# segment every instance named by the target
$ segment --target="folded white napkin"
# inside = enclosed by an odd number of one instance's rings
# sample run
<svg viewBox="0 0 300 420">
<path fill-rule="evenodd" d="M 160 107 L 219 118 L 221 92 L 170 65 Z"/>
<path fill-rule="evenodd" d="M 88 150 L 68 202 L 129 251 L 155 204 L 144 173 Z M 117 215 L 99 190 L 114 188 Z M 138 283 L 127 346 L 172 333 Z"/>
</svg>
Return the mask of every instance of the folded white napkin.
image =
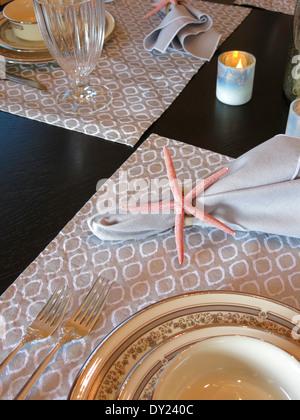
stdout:
<svg viewBox="0 0 300 420">
<path fill-rule="evenodd" d="M 192 6 L 187 4 L 173 5 L 170 12 L 165 17 L 159 26 L 150 33 L 144 40 L 144 47 L 147 51 L 151 51 L 155 50 L 164 54 L 169 47 L 177 51 L 183 51 L 197 58 L 205 60 L 210 60 L 214 53 L 218 45 L 221 35 L 212 28 L 213 22 L 211 17 L 203 13 Z"/>
<path fill-rule="evenodd" d="M 205 211 L 231 228 L 236 231 L 256 231 L 300 238 L 300 140 L 295 138 L 279 135 L 251 150 L 227 165 L 229 169 L 226 175 L 208 188 L 203 196 L 197 198 L 196 207 L 204 206 Z M 175 220 L 174 214 L 171 210 L 170 214 L 135 214 L 97 215 L 89 219 L 88 223 L 91 231 L 99 238 L 105 240 L 120 240 L 139 239 L 160 233 L 174 226 Z M 194 217 L 186 217 L 186 225 L 194 224 L 205 225 Z"/>
</svg>

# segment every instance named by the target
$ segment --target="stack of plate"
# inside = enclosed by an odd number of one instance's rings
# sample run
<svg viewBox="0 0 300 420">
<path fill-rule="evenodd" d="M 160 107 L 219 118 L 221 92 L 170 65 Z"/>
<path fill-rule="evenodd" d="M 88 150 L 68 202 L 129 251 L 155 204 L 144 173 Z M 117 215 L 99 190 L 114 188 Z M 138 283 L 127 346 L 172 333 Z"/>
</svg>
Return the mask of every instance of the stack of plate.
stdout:
<svg viewBox="0 0 300 420">
<path fill-rule="evenodd" d="M 204 292 L 174 297 L 151 306 L 136 314 L 117 328 L 98 346 L 82 368 L 71 390 L 69 399 L 120 400 L 183 399 L 233 399 L 237 398 L 252 399 L 300 399 L 300 358 L 299 311 L 269 299 L 240 293 Z M 217 357 L 209 359 L 214 348 Z M 223 376 L 218 375 L 222 370 Z"/>
<path fill-rule="evenodd" d="M 29 41 L 16 37 L 12 30 L 10 22 L 0 13 L 0 54 L 5 58 L 7 62 L 12 63 L 28 64 L 37 63 L 46 63 L 54 61 L 45 44 L 43 41 Z M 106 27 L 105 38 L 106 42 L 112 34 L 115 27 L 115 21 L 112 15 L 106 11 L 105 14 Z"/>
<path fill-rule="evenodd" d="M 10 22 L 0 13 L 0 55 L 4 56 L 8 63 L 20 63 L 24 64 L 39 63 L 45 63 L 49 62 L 54 61 L 46 46 L 43 41 L 27 41 L 20 38 L 16 37 L 12 30 Z"/>
</svg>

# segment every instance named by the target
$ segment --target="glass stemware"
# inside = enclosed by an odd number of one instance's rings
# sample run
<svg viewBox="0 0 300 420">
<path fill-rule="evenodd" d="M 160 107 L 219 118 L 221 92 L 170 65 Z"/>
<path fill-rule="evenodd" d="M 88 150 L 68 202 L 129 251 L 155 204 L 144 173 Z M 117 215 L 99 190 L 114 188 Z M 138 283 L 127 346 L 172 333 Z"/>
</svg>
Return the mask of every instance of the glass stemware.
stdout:
<svg viewBox="0 0 300 420">
<path fill-rule="evenodd" d="M 103 46 L 105 34 L 105 13 L 103 0 L 33 0 L 34 7 L 39 27 L 47 47 L 53 57 L 64 71 L 69 75 L 74 85 L 65 92 L 58 94 L 57 103 L 60 109 L 67 115 L 87 116 L 101 110 L 109 105 L 112 100 L 112 93 L 104 86 L 99 85 L 91 86 L 90 81 L 90 75 L 100 58 Z"/>
</svg>

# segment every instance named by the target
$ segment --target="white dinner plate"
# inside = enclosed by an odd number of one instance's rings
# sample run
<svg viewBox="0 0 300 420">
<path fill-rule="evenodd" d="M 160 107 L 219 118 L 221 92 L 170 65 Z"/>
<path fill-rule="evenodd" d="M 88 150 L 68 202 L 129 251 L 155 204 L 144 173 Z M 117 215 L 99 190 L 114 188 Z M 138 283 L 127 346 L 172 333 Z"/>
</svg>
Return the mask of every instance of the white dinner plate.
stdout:
<svg viewBox="0 0 300 420">
<path fill-rule="evenodd" d="M 7 62 L 13 64 L 43 64 L 53 62 L 55 61 L 51 55 L 48 50 L 41 52 L 20 52 L 4 48 L 5 47 L 0 47 L 0 55 L 4 57 Z"/>
<path fill-rule="evenodd" d="M 120 388 L 130 373 L 144 357 L 156 347 L 172 338 L 195 329 L 200 330 L 209 327 L 237 327 L 250 328 L 254 331 L 258 331 L 258 335 L 263 331 L 267 332 L 267 336 L 273 334 L 286 340 L 296 346 L 300 346 L 300 340 L 297 333 L 298 329 L 297 321 L 299 318 L 300 312 L 295 309 L 272 300 L 247 294 L 222 292 L 199 292 L 171 298 L 150 306 L 139 312 L 120 325 L 102 341 L 87 360 L 74 383 L 69 396 L 73 400 L 116 400 L 120 392 Z M 150 393 L 142 397 L 150 399 L 153 395 Z"/>
<path fill-rule="evenodd" d="M 46 63 L 55 61 L 51 55 L 43 41 L 39 42 L 34 42 L 18 39 L 13 33 L 9 22 L 0 13 L 0 55 L 4 56 L 8 63 L 30 64 L 35 63 Z M 114 18 L 111 13 L 105 11 L 105 43 L 111 37 L 115 29 L 116 23 Z"/>
<path fill-rule="evenodd" d="M 167 340 L 148 352 L 134 367 L 120 387 L 120 391 L 117 398 L 120 400 L 152 399 L 154 390 L 163 372 L 170 366 L 173 368 L 172 362 L 187 349 L 196 344 L 207 340 L 213 338 L 227 337 L 236 336 L 262 340 L 267 343 L 274 345 L 292 355 L 295 359 L 300 360 L 300 347 L 298 343 L 292 342 L 286 338 L 266 330 L 262 330 L 245 326 L 233 326 L 225 325 L 223 326 L 210 326 L 197 329 L 191 329 Z"/>
</svg>

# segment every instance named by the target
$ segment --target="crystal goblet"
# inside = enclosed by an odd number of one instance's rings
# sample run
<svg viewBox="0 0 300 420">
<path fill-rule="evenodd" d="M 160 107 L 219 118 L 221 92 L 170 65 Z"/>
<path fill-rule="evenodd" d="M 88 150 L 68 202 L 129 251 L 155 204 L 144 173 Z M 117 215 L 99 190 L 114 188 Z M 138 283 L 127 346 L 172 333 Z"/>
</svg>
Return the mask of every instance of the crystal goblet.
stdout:
<svg viewBox="0 0 300 420">
<path fill-rule="evenodd" d="M 57 105 L 66 115 L 87 116 L 101 110 L 109 105 L 112 100 L 112 94 L 104 85 L 90 85 L 90 74 L 94 69 L 101 56 L 105 34 L 105 13 L 103 0 L 33 0 L 34 7 L 39 27 L 45 43 L 51 54 L 61 68 L 69 75 L 73 82 L 73 86 L 57 96 Z"/>
</svg>

